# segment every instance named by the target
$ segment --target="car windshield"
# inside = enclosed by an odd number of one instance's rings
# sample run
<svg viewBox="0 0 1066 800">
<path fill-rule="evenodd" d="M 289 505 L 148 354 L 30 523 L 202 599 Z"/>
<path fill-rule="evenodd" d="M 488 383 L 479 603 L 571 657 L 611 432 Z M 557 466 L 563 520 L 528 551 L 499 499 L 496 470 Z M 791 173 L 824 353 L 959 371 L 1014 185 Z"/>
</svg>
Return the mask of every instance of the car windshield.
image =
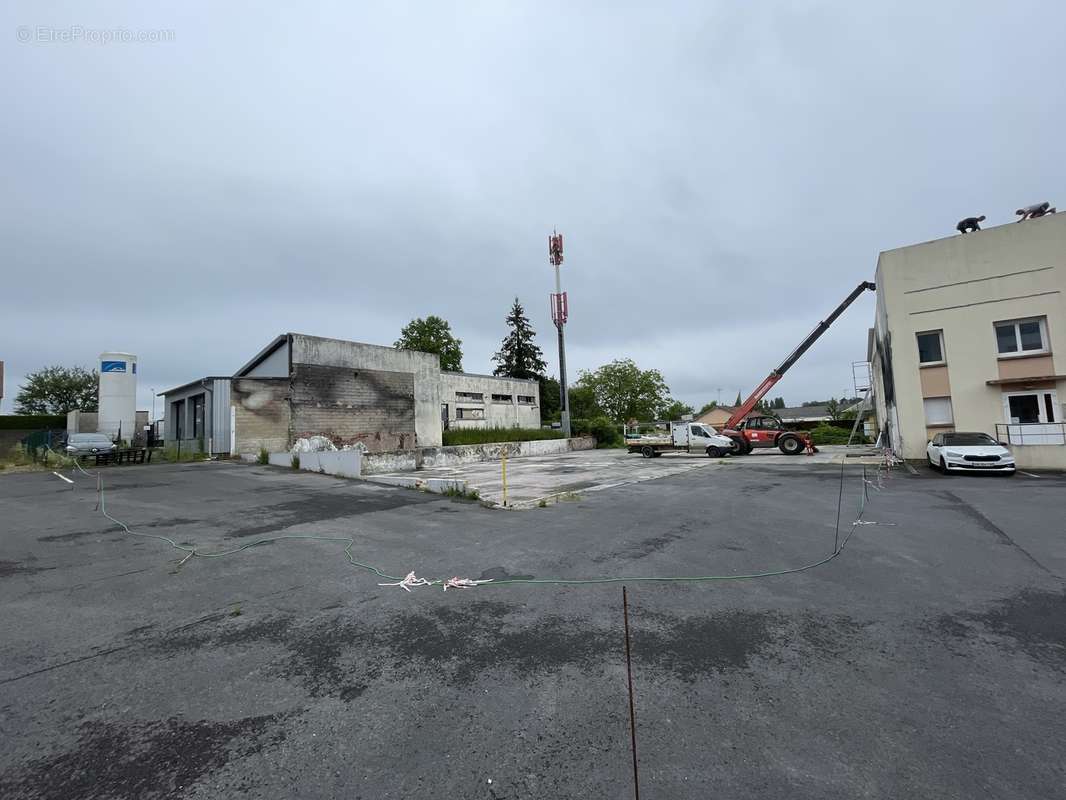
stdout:
<svg viewBox="0 0 1066 800">
<path fill-rule="evenodd" d="M 82 443 L 101 442 L 110 443 L 110 439 L 106 436 L 102 434 L 72 434 L 69 438 L 70 443 Z"/>
<path fill-rule="evenodd" d="M 945 445 L 960 446 L 974 446 L 993 445 L 998 444 L 993 438 L 984 433 L 953 433 L 944 435 L 944 441 Z"/>
</svg>

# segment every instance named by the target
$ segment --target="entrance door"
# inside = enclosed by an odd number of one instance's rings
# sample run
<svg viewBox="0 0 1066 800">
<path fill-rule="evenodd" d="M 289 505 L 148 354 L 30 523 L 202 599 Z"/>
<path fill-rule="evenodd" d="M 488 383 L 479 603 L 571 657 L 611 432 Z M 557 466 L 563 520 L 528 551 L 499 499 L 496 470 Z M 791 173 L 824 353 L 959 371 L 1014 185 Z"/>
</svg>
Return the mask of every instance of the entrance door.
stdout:
<svg viewBox="0 0 1066 800">
<path fill-rule="evenodd" d="M 1011 444 L 1064 444 L 1064 434 L 1060 419 L 1057 392 L 1053 390 L 1039 390 L 1027 392 L 1003 393 L 1004 412 Z"/>
</svg>

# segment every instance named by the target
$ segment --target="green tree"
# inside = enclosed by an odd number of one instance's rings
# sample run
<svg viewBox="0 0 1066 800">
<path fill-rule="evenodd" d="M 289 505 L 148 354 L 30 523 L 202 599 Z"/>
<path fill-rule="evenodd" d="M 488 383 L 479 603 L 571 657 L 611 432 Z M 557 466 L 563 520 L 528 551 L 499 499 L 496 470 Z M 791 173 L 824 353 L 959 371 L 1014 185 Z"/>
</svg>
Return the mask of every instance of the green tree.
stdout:
<svg viewBox="0 0 1066 800">
<path fill-rule="evenodd" d="M 786 403 L 782 397 L 778 397 L 773 400 L 772 407 L 775 409 L 782 409 L 786 408 Z"/>
<path fill-rule="evenodd" d="M 511 330 L 504 339 L 500 350 L 492 357 L 497 366 L 494 371 L 494 375 L 525 379 L 538 379 L 544 374 L 546 367 L 541 349 L 535 342 L 536 333 L 525 314 L 519 299 L 515 297 L 514 303 L 506 319 L 506 323 Z"/>
<path fill-rule="evenodd" d="M 840 403 L 834 398 L 830 398 L 826 405 L 826 412 L 830 420 L 838 420 L 842 418 L 843 409 Z"/>
<path fill-rule="evenodd" d="M 701 407 L 698 412 L 696 416 L 701 416 L 706 413 L 718 407 L 717 401 L 712 400 Z"/>
<path fill-rule="evenodd" d="M 568 395 L 571 419 L 591 419 L 597 417 L 604 416 L 605 412 L 598 404 L 595 393 L 590 387 L 579 384 L 570 387 Z"/>
<path fill-rule="evenodd" d="M 95 370 L 91 371 L 79 366 L 72 367 L 48 366 L 28 375 L 15 398 L 15 411 L 19 414 L 64 414 L 72 410 L 95 412 L 98 408 L 98 396 L 99 376 Z"/>
<path fill-rule="evenodd" d="M 670 399 L 669 403 L 660 409 L 659 418 L 668 421 L 679 421 L 686 415 L 695 413 L 693 407 L 678 400 Z"/>
<path fill-rule="evenodd" d="M 741 392 L 738 388 L 738 393 L 734 404 L 734 408 L 738 407 L 742 404 L 743 400 L 741 394 Z"/>
<path fill-rule="evenodd" d="M 394 346 L 398 349 L 411 350 L 437 354 L 439 356 L 441 369 L 445 371 L 456 372 L 462 371 L 462 361 L 461 340 L 455 338 L 447 321 L 439 317 L 431 315 L 423 319 L 414 319 L 402 329 L 400 339 L 396 341 Z"/>
<path fill-rule="evenodd" d="M 558 380 L 553 377 L 540 376 L 539 380 L 540 402 L 540 414 L 542 423 L 559 420 L 560 412 L 560 389 Z"/>
<path fill-rule="evenodd" d="M 650 421 L 668 402 L 669 390 L 659 370 L 642 370 L 630 359 L 614 360 L 592 372 L 583 371 L 577 385 L 591 391 L 597 405 L 615 422 L 623 422 L 631 418 Z"/>
</svg>

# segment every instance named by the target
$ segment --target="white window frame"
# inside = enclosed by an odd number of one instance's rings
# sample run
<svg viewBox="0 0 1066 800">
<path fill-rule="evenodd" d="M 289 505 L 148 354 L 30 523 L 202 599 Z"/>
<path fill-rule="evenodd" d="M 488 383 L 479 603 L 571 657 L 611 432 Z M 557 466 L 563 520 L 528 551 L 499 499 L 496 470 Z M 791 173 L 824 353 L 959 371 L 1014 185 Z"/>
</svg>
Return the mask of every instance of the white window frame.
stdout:
<svg viewBox="0 0 1066 800">
<path fill-rule="evenodd" d="M 919 367 L 934 366 L 938 366 L 946 364 L 946 355 L 943 332 L 942 328 L 936 330 L 920 331 L 915 333 L 915 342 L 918 353 Z M 921 359 L 921 353 L 918 347 L 918 337 L 921 336 L 933 335 L 934 334 L 938 336 L 941 354 L 940 360 L 923 362 Z"/>
<path fill-rule="evenodd" d="M 1050 351 L 1046 316 L 1012 319 L 993 321 L 993 338 L 996 344 L 997 355 L 999 359 L 1026 357 L 1048 354 Z M 1037 350 L 1021 350 L 1021 344 L 1020 323 L 1038 322 L 1042 347 Z M 1014 352 L 1000 352 L 997 327 L 1013 324 L 1015 339 L 1018 350 Z"/>
<path fill-rule="evenodd" d="M 931 397 L 923 398 L 923 413 L 926 427 L 954 426 L 954 422 L 953 407 L 950 396 L 942 396 L 938 397 Z M 929 410 L 926 404 L 930 401 L 947 401 L 948 419 L 941 421 L 935 421 L 930 419 Z"/>
<path fill-rule="evenodd" d="M 1062 423 L 1063 419 L 1048 420 L 1045 395 L 1051 394 L 1052 409 L 1057 415 L 1061 415 L 1062 411 L 1059 405 L 1057 391 L 1053 389 L 1037 389 L 1033 390 L 1008 392 L 1002 392 L 1002 399 L 1004 414 L 1004 420 L 1007 424 L 1016 425 L 1022 423 L 1015 423 L 1010 415 L 1010 409 L 1009 398 L 1021 396 L 1037 396 L 1039 423 L 1028 423 L 1033 424 Z"/>
</svg>

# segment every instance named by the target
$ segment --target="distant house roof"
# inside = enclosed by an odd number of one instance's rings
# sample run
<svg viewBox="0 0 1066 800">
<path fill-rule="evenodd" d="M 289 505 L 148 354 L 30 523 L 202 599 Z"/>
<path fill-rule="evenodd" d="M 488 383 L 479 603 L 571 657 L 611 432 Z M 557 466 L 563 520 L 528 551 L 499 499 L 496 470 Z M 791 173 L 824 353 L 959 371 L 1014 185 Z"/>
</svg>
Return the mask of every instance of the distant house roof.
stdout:
<svg viewBox="0 0 1066 800">
<path fill-rule="evenodd" d="M 726 418 L 732 416 L 736 408 L 732 406 L 718 406 L 705 412 L 697 417 L 695 421 L 700 422 L 708 421 L 712 414 L 720 417 L 724 414 Z M 747 417 L 760 415 L 760 411 L 755 409 L 746 415 Z"/>
<path fill-rule="evenodd" d="M 825 420 L 829 419 L 828 408 L 825 404 L 814 405 L 776 409 L 774 413 L 783 421 L 812 421 Z"/>
</svg>

